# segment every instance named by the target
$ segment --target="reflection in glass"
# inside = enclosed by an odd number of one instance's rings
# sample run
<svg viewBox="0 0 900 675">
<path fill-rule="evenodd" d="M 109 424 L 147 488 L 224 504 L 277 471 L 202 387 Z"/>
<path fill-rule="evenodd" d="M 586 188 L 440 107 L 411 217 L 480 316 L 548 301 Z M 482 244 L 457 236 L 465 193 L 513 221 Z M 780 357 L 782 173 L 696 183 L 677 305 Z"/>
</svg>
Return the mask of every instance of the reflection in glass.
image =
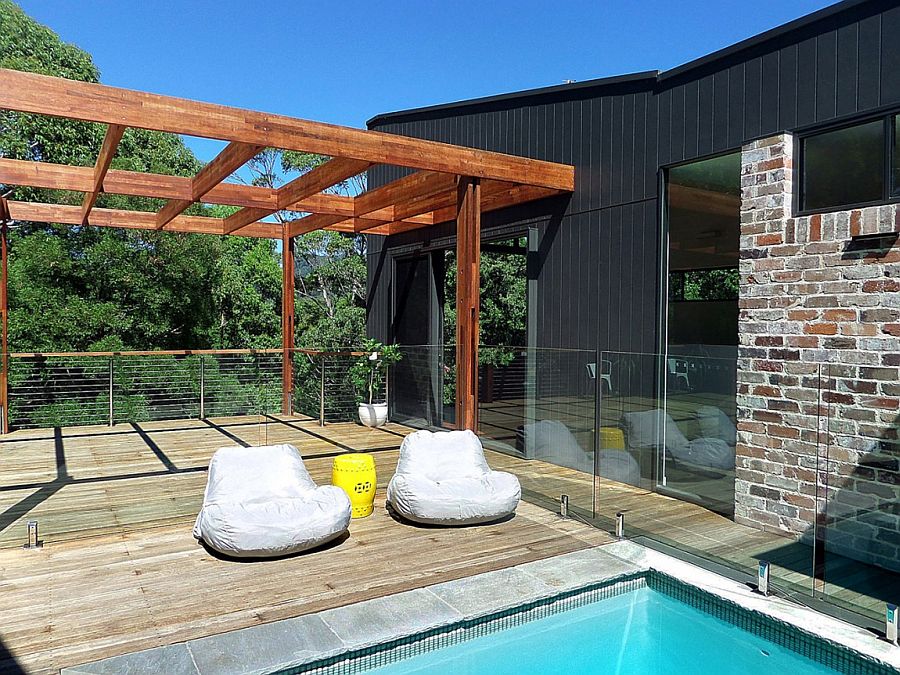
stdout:
<svg viewBox="0 0 900 675">
<path fill-rule="evenodd" d="M 740 224 L 740 152 L 673 167 L 667 173 L 668 280 L 667 352 L 657 365 L 662 391 L 656 404 L 623 411 L 620 424 L 625 430 L 626 444 L 641 461 L 643 483 L 730 517 L 734 508 L 734 465 L 736 438 L 736 365 L 739 274 L 738 267 Z M 625 357 L 617 358 L 620 367 Z"/>
<path fill-rule="evenodd" d="M 884 119 L 874 121 L 819 134 L 804 139 L 802 153 L 802 180 L 803 210 L 825 209 L 845 205 L 859 204 L 881 200 L 884 195 Z"/>
</svg>

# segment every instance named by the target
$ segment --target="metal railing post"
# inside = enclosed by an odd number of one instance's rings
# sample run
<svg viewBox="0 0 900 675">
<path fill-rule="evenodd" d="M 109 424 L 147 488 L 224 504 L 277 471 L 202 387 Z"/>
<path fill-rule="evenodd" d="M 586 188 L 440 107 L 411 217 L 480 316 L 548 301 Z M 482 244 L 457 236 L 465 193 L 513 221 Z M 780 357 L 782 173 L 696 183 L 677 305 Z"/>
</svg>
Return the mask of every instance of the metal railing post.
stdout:
<svg viewBox="0 0 900 675">
<path fill-rule="evenodd" d="M 326 359 L 322 356 L 321 363 L 320 395 L 319 426 L 325 426 L 325 381 Z"/>
<path fill-rule="evenodd" d="M 199 419 L 205 419 L 205 362 L 202 353 L 199 357 L 199 364 L 200 368 L 199 377 Z"/>
<path fill-rule="evenodd" d="M 108 365 L 109 385 L 109 416 L 108 423 L 110 427 L 114 426 L 114 358 L 110 356 Z"/>
</svg>

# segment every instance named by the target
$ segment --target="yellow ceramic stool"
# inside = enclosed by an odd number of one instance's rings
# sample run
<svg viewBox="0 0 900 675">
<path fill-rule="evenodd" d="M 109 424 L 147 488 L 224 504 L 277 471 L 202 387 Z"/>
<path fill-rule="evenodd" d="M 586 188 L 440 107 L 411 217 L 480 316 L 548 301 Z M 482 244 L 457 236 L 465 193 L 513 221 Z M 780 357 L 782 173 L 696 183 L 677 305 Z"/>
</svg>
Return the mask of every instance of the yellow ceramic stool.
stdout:
<svg viewBox="0 0 900 675">
<path fill-rule="evenodd" d="M 353 519 L 366 517 L 372 514 L 374 510 L 374 500 L 376 488 L 376 473 L 374 459 L 371 455 L 363 453 L 351 453 L 336 457 L 333 462 L 332 484 L 343 489 L 349 497 L 352 509 L 351 514 Z"/>
<path fill-rule="evenodd" d="M 600 427 L 600 449 L 610 449 L 625 450 L 624 432 L 621 429 L 614 427 Z"/>
</svg>

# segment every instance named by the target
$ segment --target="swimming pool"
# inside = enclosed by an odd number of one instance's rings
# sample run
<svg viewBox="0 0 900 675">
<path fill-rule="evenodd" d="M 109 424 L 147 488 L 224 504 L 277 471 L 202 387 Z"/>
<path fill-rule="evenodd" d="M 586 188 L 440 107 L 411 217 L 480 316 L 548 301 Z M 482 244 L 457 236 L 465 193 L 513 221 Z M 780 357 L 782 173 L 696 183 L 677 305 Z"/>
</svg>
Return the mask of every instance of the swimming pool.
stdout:
<svg viewBox="0 0 900 675">
<path fill-rule="evenodd" d="M 429 673 L 436 675 L 544 675 L 548 673 L 598 673 L 646 675 L 652 673 L 682 674 L 761 673 L 789 673 L 793 675 L 807 675 L 836 671 L 645 586 L 640 589 L 461 643 L 426 653 L 369 671 L 386 675 Z"/>
<path fill-rule="evenodd" d="M 893 669 L 814 635 L 815 625 L 805 631 L 734 604 L 667 575 L 649 570 L 536 601 L 513 609 L 443 627 L 348 653 L 293 671 L 321 675 L 370 673 L 374 675 L 527 675 L 565 673 L 601 673 L 614 675 L 788 673 L 792 675 L 810 675 L 814 673 L 849 673 L 865 675 L 896 673 Z"/>
</svg>

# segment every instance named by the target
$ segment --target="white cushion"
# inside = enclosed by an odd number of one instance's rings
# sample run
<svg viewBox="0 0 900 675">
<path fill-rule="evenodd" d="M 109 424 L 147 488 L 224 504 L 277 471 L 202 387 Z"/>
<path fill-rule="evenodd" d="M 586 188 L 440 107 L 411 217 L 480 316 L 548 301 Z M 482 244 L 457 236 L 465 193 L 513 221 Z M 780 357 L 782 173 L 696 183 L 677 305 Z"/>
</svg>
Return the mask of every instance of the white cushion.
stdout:
<svg viewBox="0 0 900 675">
<path fill-rule="evenodd" d="M 685 451 L 690 443 L 670 416 L 662 408 L 640 412 L 625 413 L 622 417 L 622 422 L 629 447 L 635 449 L 660 446 L 662 443 L 661 438 L 664 433 L 664 442 L 665 448 L 675 455 Z"/>
<path fill-rule="evenodd" d="M 290 445 L 247 447 L 228 447 L 217 450 L 210 463 L 203 505 L 193 528 L 193 535 L 221 553 L 237 557 L 269 557 L 289 554 L 316 547 L 333 539 L 347 530 L 351 513 L 349 498 L 340 488 L 329 486 L 318 487 L 310 476 L 297 449 Z"/>
<path fill-rule="evenodd" d="M 690 441 L 687 451 L 674 456 L 678 459 L 701 466 L 722 469 L 733 469 L 735 465 L 735 447 L 718 438 L 698 438 Z"/>
<path fill-rule="evenodd" d="M 700 406 L 696 412 L 696 416 L 702 437 L 720 439 L 729 445 L 736 446 L 737 437 L 737 430 L 734 423 L 720 408 L 713 406 Z"/>
<path fill-rule="evenodd" d="M 554 464 L 571 468 L 585 472 L 593 472 L 593 455 L 582 448 L 567 426 L 556 420 L 543 420 L 532 423 L 525 424 L 523 428 L 526 451 L 532 451 L 534 457 Z"/>
<path fill-rule="evenodd" d="M 485 459 L 482 446 L 476 435 L 470 431 L 434 432 L 423 430 L 407 435 L 401 446 L 397 470 L 388 487 L 387 500 L 396 513 L 402 517 L 415 522 L 435 524 L 462 525 L 488 522 L 502 518 L 514 512 L 521 497 L 521 489 L 517 478 L 512 474 L 490 470 Z"/>
</svg>

